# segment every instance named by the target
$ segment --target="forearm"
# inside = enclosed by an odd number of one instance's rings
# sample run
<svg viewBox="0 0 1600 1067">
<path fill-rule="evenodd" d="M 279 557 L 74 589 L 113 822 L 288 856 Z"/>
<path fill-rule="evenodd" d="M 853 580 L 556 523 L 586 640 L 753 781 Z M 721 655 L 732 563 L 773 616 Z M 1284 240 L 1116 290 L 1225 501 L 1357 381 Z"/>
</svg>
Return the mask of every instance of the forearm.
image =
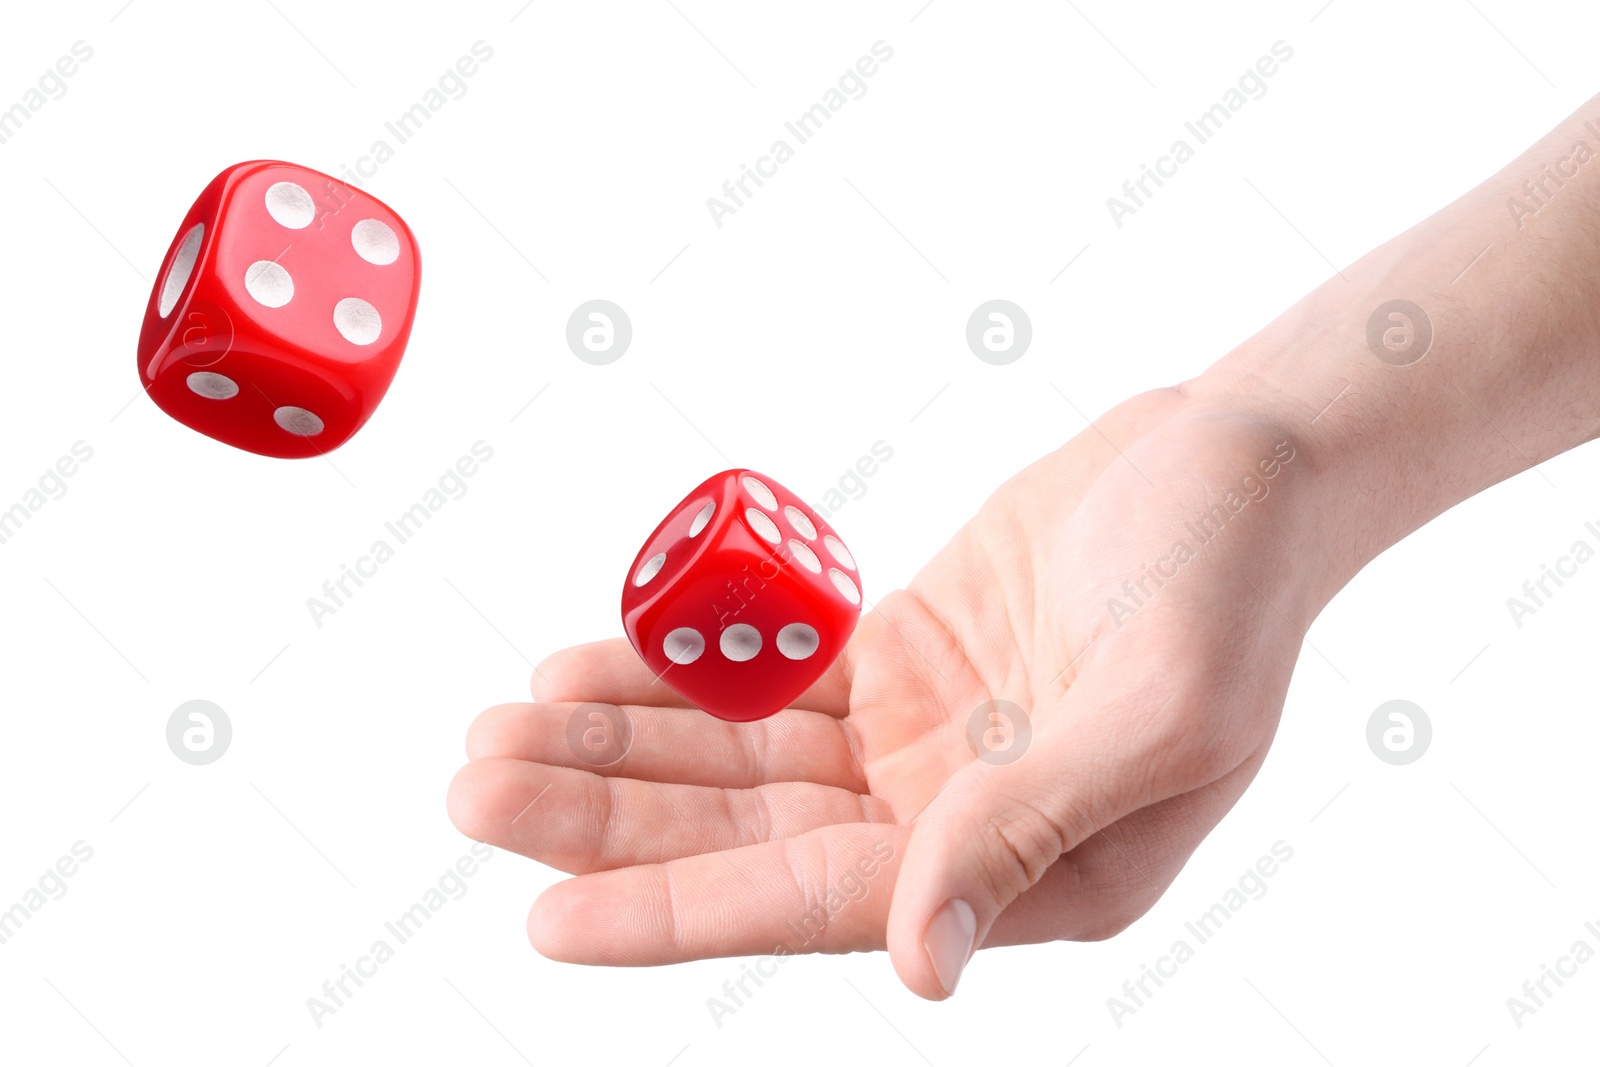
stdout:
<svg viewBox="0 0 1600 1067">
<path fill-rule="evenodd" d="M 1600 434 L 1600 101 L 1598 96 L 1499 173 L 1433 216 L 1347 267 L 1185 388 L 1194 396 L 1271 414 L 1303 443 L 1321 508 L 1339 535 L 1326 548 L 1334 574 L 1329 596 L 1377 553 L 1459 501 Z M 1407 299 L 1423 310 L 1432 330 L 1431 347 L 1413 363 L 1420 344 L 1376 355 L 1368 340 L 1369 321 L 1381 305 Z"/>
</svg>

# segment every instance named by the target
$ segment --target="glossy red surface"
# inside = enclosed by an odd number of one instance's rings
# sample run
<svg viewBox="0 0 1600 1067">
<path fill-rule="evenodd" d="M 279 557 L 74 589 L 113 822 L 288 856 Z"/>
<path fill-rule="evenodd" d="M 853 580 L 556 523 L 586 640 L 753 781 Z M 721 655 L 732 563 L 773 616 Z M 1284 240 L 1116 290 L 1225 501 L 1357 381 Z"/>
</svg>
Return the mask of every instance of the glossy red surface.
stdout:
<svg viewBox="0 0 1600 1067">
<path fill-rule="evenodd" d="M 324 454 L 347 441 L 371 416 L 391 383 L 410 335 L 421 277 L 416 238 L 397 214 L 371 196 L 325 174 L 283 162 L 252 161 L 227 168 L 204 189 L 178 228 L 152 290 L 138 345 L 138 374 L 150 397 L 174 419 L 234 447 L 274 457 L 303 457 Z M 179 254 L 194 227 L 202 226 L 186 281 Z"/>
<path fill-rule="evenodd" d="M 810 506 L 771 478 L 739 468 L 714 475 L 686 496 L 646 540 L 628 573 L 622 596 L 623 625 L 631 643 L 652 671 L 678 693 L 713 716 L 732 721 L 758 720 L 782 710 L 823 674 L 845 646 L 859 618 L 861 595 L 856 563 L 833 530 Z M 696 521 L 708 504 L 715 510 L 696 533 Z M 750 478 L 767 489 L 768 497 L 751 485 Z"/>
</svg>

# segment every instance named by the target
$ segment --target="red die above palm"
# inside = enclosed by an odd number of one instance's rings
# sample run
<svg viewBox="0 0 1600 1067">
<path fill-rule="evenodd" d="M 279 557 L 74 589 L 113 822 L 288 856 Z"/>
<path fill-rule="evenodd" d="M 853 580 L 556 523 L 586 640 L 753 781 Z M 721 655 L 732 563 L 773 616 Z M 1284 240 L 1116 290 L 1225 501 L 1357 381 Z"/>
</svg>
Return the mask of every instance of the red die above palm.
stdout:
<svg viewBox="0 0 1600 1067">
<path fill-rule="evenodd" d="M 179 228 L 151 294 L 138 347 L 138 369 L 143 385 L 162 410 L 196 430 L 241 449 L 277 457 L 302 457 L 325 453 L 347 441 L 372 415 L 394 376 L 410 334 L 420 279 L 417 245 L 408 227 L 394 212 L 370 196 L 322 173 L 283 162 L 253 161 L 227 168 L 204 189 Z"/>
<path fill-rule="evenodd" d="M 832 529 L 800 499 L 771 479 L 747 470 L 730 470 L 713 476 L 688 495 L 653 532 L 633 563 L 622 596 L 623 624 L 630 641 L 651 670 L 678 693 L 712 715 L 735 722 L 761 719 L 785 708 L 824 673 L 844 647 L 859 618 L 862 597 L 854 559 Z"/>
</svg>

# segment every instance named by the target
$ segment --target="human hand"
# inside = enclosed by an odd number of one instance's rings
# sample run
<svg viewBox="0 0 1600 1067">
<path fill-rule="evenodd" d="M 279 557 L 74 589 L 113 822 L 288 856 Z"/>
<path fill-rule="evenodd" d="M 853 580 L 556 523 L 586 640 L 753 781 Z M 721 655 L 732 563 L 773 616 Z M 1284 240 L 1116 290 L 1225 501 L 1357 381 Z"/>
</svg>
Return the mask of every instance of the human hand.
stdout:
<svg viewBox="0 0 1600 1067">
<path fill-rule="evenodd" d="M 1316 565 L 1315 472 L 1290 435 L 1271 420 L 1167 390 L 1135 397 L 1003 486 L 913 581 L 866 612 L 844 655 L 791 709 L 752 724 L 726 723 L 689 708 L 619 640 L 574 647 L 540 664 L 531 702 L 490 708 L 469 729 L 468 762 L 450 786 L 449 814 L 464 833 L 579 876 L 549 888 L 533 906 L 527 930 L 536 948 L 551 958 L 592 964 L 637 965 L 774 952 L 888 950 L 904 983 L 925 998 L 949 996 L 974 947 L 1110 937 L 1147 911 L 1252 779 L 1267 752 L 1303 632 L 1332 589 Z M 590 768 L 567 747 L 565 726 L 577 703 L 620 705 L 632 725 L 632 747 L 612 766 Z M 969 743 L 969 720 L 991 700 L 1019 705 L 1031 720 L 1031 741 L 1021 757 L 1003 764 Z M 834 908 L 843 887 L 864 886 L 864 896 Z"/>
</svg>

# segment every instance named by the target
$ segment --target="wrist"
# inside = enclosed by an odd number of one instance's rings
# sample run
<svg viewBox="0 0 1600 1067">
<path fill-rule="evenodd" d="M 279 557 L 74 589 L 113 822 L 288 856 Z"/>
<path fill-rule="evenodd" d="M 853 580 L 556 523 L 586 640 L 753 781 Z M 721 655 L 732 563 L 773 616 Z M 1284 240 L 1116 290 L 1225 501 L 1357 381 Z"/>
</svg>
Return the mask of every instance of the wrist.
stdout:
<svg viewBox="0 0 1600 1067">
<path fill-rule="evenodd" d="M 1525 186 L 1582 140 L 1600 151 L 1600 134 L 1582 126 L 1588 111 L 1600 132 L 1600 102 L 1593 102 L 1499 174 L 1422 223 L 1351 264 L 1192 382 L 1184 392 L 1211 406 L 1258 413 L 1297 435 L 1332 542 L 1325 546 L 1338 588 L 1382 550 L 1463 499 L 1597 435 L 1600 425 L 1600 336 L 1594 309 L 1600 302 L 1600 158 L 1570 181 L 1531 218 L 1510 209 Z"/>
</svg>

